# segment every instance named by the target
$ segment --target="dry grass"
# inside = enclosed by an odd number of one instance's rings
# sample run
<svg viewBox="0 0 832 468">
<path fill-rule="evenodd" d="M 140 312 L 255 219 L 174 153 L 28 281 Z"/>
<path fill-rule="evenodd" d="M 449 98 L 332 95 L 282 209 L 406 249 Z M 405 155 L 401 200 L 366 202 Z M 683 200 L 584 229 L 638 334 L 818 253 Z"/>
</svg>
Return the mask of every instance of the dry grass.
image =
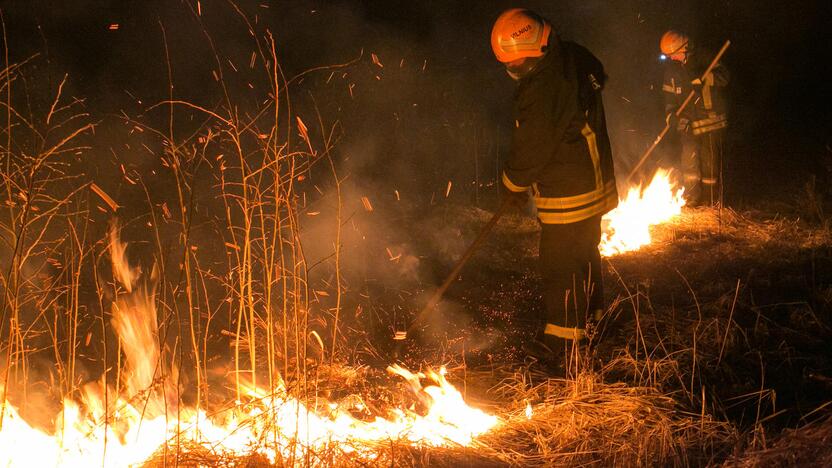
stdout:
<svg viewBox="0 0 832 468">
<path fill-rule="evenodd" d="M 80 101 L 65 98 L 62 80 L 42 107 L 44 112 L 16 113 L 28 96 L 16 92 L 24 65 L 9 66 L 0 72 L 0 95 L 4 96 L 0 148 L 5 156 L 2 170 L 2 319 L 0 323 L 3 409 L 9 392 L 24 406 L 37 407 L 27 394 L 36 382 L 47 387 L 50 398 L 76 397 L 88 381 L 101 381 L 105 401 L 120 396 L 140 403 L 165 382 L 175 389 L 175 406 L 234 408 L 228 401 L 240 400 L 241 380 L 272 389 L 284 384 L 292 395 L 307 403 L 362 401 L 377 416 L 390 408 L 414 406 L 419 400 L 370 369 L 348 367 L 341 346 L 349 337 L 342 320 L 341 233 L 342 225 L 340 177 L 332 160 L 338 126 L 318 115 L 309 128 L 292 109 L 289 88 L 295 79 L 283 77 L 273 39 L 269 35 L 254 39 L 254 53 L 263 65 L 261 108 L 242 114 L 219 73 L 218 105 L 209 108 L 173 97 L 146 110 L 167 113 L 168 128 L 158 129 L 141 120 L 125 117 L 128 128 L 138 128 L 159 152 L 147 151 L 163 167 L 152 181 L 148 174 L 124 171 L 124 181 L 96 181 L 76 171 L 72 158 L 87 151 L 90 129 Z M 610 261 L 619 293 L 610 306 L 603 334 L 613 349 L 599 350 L 606 360 L 604 367 L 588 364 L 569 379 L 547 379 L 524 367 L 466 371 L 461 384 L 502 422 L 470 447 L 426 447 L 394 440 L 373 444 L 332 444 L 314 451 L 300 447 L 297 459 L 278 460 L 278 465 L 352 466 L 383 465 L 408 466 L 704 465 L 724 462 L 738 465 L 799 464 L 817 447 L 829 445 L 832 430 L 829 417 L 764 442 L 765 402 L 775 400 L 766 383 L 736 398 L 758 405 L 752 433 L 727 420 L 728 401 L 718 392 L 725 363 L 747 360 L 750 348 L 764 361 L 756 340 L 789 332 L 764 314 L 769 304 L 755 304 L 746 287 L 753 279 L 742 263 L 762 258 L 783 266 L 792 255 L 832 246 L 832 234 L 826 228 L 808 228 L 798 221 L 775 217 L 766 219 L 727 210 L 688 210 L 675 223 L 657 228 L 655 246 Z M 107 195 L 130 182 L 144 193 L 147 212 L 124 223 L 144 235 L 143 264 L 159 271 L 151 301 L 159 308 L 154 386 L 126 395 L 124 340 L 110 331 L 112 306 L 132 292 L 114 277 L 104 232 L 120 201 Z M 305 210 L 316 201 L 331 219 L 332 253 L 323 266 L 331 280 L 325 284 L 312 284 L 302 237 Z M 267 466 L 263 457 L 233 458 L 204 446 L 185 442 L 165 448 L 148 465 Z M 310 202 L 298 185 L 315 165 L 328 166 L 329 192 Z M 496 230 L 504 236 L 535 233 L 534 221 L 510 216 Z M 669 256 L 678 259 L 659 280 L 639 276 L 645 265 Z M 812 307 L 799 304 L 788 309 L 810 327 L 826 330 Z M 177 121 L 206 122 L 185 136 L 173 132 Z M 455 218 L 461 224 L 479 222 L 489 215 L 475 209 Z M 48 375 L 29 372 L 33 358 L 50 363 Z M 498 249 L 496 263 L 516 263 L 517 253 Z M 713 273 L 716 258 L 734 258 L 728 272 Z M 670 291 L 686 299 L 678 309 L 659 296 Z M 173 199 L 160 201 L 153 187 L 172 187 Z M 832 454 L 821 450 L 810 461 L 831 464 Z M 749 449 L 730 458 L 739 441 L 750 438 Z M 215 54 L 218 71 L 224 62 Z M 209 34 L 205 46 L 214 50 Z M 522 251 L 534 256 L 534 246 Z"/>
<path fill-rule="evenodd" d="M 567 466 L 597 464 L 609 466 L 659 465 L 679 465 L 702 464 L 720 456 L 737 436 L 730 424 L 684 411 L 673 398 L 649 387 L 634 387 L 621 383 L 605 383 L 598 373 L 584 372 L 568 380 L 548 380 L 515 395 L 521 405 L 513 414 L 507 415 L 507 426 L 483 439 L 494 457 L 513 465 L 524 466 Z M 532 419 L 527 418 L 523 401 L 532 402 Z"/>
<path fill-rule="evenodd" d="M 126 128 L 124 146 L 138 148 L 142 158 L 157 163 L 153 170 L 139 172 L 117 154 L 106 162 L 122 171 L 95 180 L 77 162 L 108 142 L 95 139 L 81 100 L 67 98 L 62 91 L 67 80 L 45 84 L 38 68 L 15 63 L 0 71 L 2 176 L 3 201 L 0 216 L 1 355 L 0 428 L 9 399 L 29 413 L 40 412 L 28 392 L 40 384 L 48 389 L 42 399 L 78 398 L 87 382 L 100 382 L 105 409 L 118 398 L 149 400 L 158 388 L 130 388 L 131 360 L 125 358 L 127 348 L 143 354 L 148 343 L 131 342 L 128 336 L 114 336 L 110 326 L 121 299 L 144 303 L 152 328 L 150 344 L 159 348 L 147 353 L 153 374 L 144 380 L 164 383 L 172 390 L 169 409 L 180 408 L 186 400 L 197 409 L 224 397 L 228 379 L 239 401 L 241 382 L 273 389 L 283 383 L 304 398 L 311 391 L 308 353 L 312 344 L 331 361 L 335 360 L 339 326 L 340 300 L 330 309 L 315 306 L 301 234 L 307 197 L 300 185 L 314 164 L 330 162 L 338 126 L 318 115 L 309 129 L 292 109 L 290 87 L 295 78 L 284 78 L 271 34 L 251 38 L 260 69 L 252 71 L 252 81 L 262 84 L 257 108 L 243 113 L 223 77 L 224 61 L 216 52 L 210 34 L 204 31 L 206 49 L 213 52 L 217 68 L 217 105 L 205 106 L 175 98 L 171 81 L 169 98 L 146 109 L 143 117 L 120 116 Z M 340 210 L 332 215 L 333 257 L 324 267 L 340 279 Z M 145 273 L 135 281 L 148 287 L 135 290 L 119 269 Z M 133 242 L 121 251 L 110 247 L 124 230 Z M 104 230 L 116 219 L 123 227 L 107 241 Z M 136 214 L 136 194 L 144 195 L 147 204 Z M 329 291 L 339 299 L 343 286 L 338 279 Z M 334 192 L 339 193 L 334 164 L 329 172 Z M 44 99 L 41 88 L 22 84 L 39 82 L 44 89 L 56 88 Z M 131 192 L 133 207 L 116 194 Z M 32 371 L 30 362 L 41 362 L 41 368 Z M 107 173 L 104 160 L 95 168 Z M 248 19 L 232 5 L 232 13 Z"/>
<path fill-rule="evenodd" d="M 725 462 L 723 466 L 735 467 L 790 466 L 794 467 L 807 466 L 832 466 L 832 418 L 828 415 L 818 420 L 793 429 L 787 429 L 780 435 L 767 443 L 758 438 L 752 441 L 748 449 Z"/>
<path fill-rule="evenodd" d="M 681 466 L 704 465 L 723 459 L 735 445 L 738 432 L 728 423 L 715 420 L 709 416 L 686 412 L 674 399 L 651 388 L 629 386 L 622 383 L 605 383 L 600 374 L 586 371 L 571 379 L 547 379 L 526 369 L 513 373 L 507 369 L 469 372 L 468 378 L 480 385 L 492 383 L 487 402 L 481 401 L 479 405 L 492 408 L 500 419 L 500 424 L 469 447 L 454 446 L 434 447 L 393 440 L 381 443 L 334 444 L 322 450 L 300 450 L 303 466 L 364 466 L 368 465 L 423 466 L 568 466 L 598 464 L 606 466 L 669 465 Z M 150 462 L 150 466 L 162 466 L 165 459 L 187 465 L 205 463 L 217 466 L 267 466 L 265 459 L 231 457 L 213 452 L 208 447 L 182 445 L 169 449 Z M 351 381 L 340 387 L 359 391 L 368 386 L 367 379 L 373 373 L 369 369 L 358 369 L 364 377 L 364 383 Z M 375 386 L 385 392 L 378 399 L 402 400 L 394 386 Z M 292 465 L 300 460 L 284 460 L 277 465 Z M 331 377 L 321 385 L 334 385 Z M 531 418 L 527 412 L 527 406 L 531 408 Z"/>
</svg>

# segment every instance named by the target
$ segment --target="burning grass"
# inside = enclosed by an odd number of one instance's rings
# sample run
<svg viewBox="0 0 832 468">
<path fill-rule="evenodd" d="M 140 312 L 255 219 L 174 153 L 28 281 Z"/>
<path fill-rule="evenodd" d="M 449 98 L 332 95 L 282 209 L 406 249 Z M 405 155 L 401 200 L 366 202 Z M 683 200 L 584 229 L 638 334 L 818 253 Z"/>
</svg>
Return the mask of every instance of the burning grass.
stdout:
<svg viewBox="0 0 832 468">
<path fill-rule="evenodd" d="M 333 399 L 318 395 L 318 385 L 345 373 L 316 374 L 326 361 L 331 371 L 343 363 L 341 325 L 341 184 L 331 152 L 337 125 L 327 126 L 321 116 L 311 129 L 289 110 L 289 83 L 277 70 L 276 47 L 270 35 L 256 41 L 266 90 L 258 112 L 242 115 L 222 82 L 221 104 L 212 110 L 173 98 L 147 108 L 148 113 L 166 106 L 170 128 L 160 131 L 145 121 L 123 116 L 130 135 L 138 127 L 142 156 L 159 162 L 156 170 L 141 172 L 115 160 L 123 177 L 93 181 L 72 164 L 90 148 L 72 143 L 83 135 L 95 146 L 92 124 L 61 127 L 85 116 L 71 113 L 81 102 L 63 103 L 62 82 L 44 117 L 28 121 L 16 112 L 8 112 L 3 130 L 6 207 L 0 218 L 7 249 L 3 250 L 3 344 L 0 427 L 0 464 L 54 466 L 135 466 L 145 462 L 226 463 L 329 466 L 354 460 L 359 464 L 379 462 L 390 447 L 474 446 L 473 438 L 497 425 L 496 418 L 466 404 L 441 371 L 414 373 L 395 365 L 388 369 L 406 382 L 411 406 L 378 400 L 369 411 L 361 398 Z M 302 213 L 314 202 L 327 206 L 327 240 L 334 250 L 320 266 L 322 281 L 311 278 Z M 28 87 L 12 93 L 12 82 L 26 78 L 27 70 L 16 66 L 3 70 L 8 110 L 27 100 Z M 326 167 L 327 191 L 313 201 L 302 185 L 315 165 Z M 128 215 L 117 194 L 133 185 L 147 198 L 142 214 Z M 173 137 L 176 120 L 204 122 L 182 139 Z M 51 404 L 39 409 L 28 391 L 38 383 L 49 389 L 38 398 Z M 130 228 L 150 248 L 137 252 L 136 243 L 122 241 Z M 46 424 L 30 424 L 28 416 L 36 413 Z M 42 362 L 36 373 L 29 365 Z M 77 187 L 60 194 L 65 185 Z"/>
<path fill-rule="evenodd" d="M 479 466 L 569 466 L 599 463 L 605 465 L 669 464 L 702 465 L 723 458 L 737 440 L 737 433 L 730 423 L 715 420 L 711 417 L 687 412 L 672 398 L 651 388 L 629 386 L 622 383 L 605 383 L 600 373 L 585 371 L 570 379 L 548 379 L 527 369 L 517 372 L 499 369 L 487 371 L 469 371 L 467 376 L 473 383 L 493 385 L 487 393 L 489 401 L 480 403 L 496 410 L 498 425 L 469 444 L 415 444 L 399 440 L 361 441 L 360 445 L 332 444 L 305 453 L 302 464 L 314 466 L 364 466 L 370 461 L 374 464 L 394 464 L 398 466 L 454 466 L 460 463 Z M 160 452 L 150 461 L 151 466 L 160 466 L 165 459 L 182 463 L 197 461 L 231 465 L 266 463 L 264 459 L 217 455 L 204 447 L 183 444 L 168 449 L 167 455 Z M 396 399 L 395 388 L 387 386 L 387 398 Z"/>
<path fill-rule="evenodd" d="M 2 250 L 2 412 L 0 416 L 0 459 L 8 464 L 261 466 L 472 465 L 698 465 L 724 462 L 737 443 L 754 435 L 742 463 L 795 459 L 793 452 L 828 438 L 828 420 L 770 444 L 757 442 L 768 417 L 777 415 L 764 364 L 787 346 L 828 346 L 827 308 L 832 298 L 827 277 L 811 277 L 811 297 L 783 302 L 761 301 L 760 286 L 793 291 L 807 276 L 789 267 L 808 259 L 826 276 L 830 234 L 786 219 L 753 219 L 729 210 L 681 210 L 681 196 L 665 174 L 610 216 L 607 237 L 611 305 L 596 334 L 595 354 L 569 379 L 546 379 L 525 363 L 501 358 L 496 341 L 466 354 L 491 353 L 489 366 L 466 365 L 465 335 L 460 353 L 446 340 L 417 356 L 424 362 L 463 361 L 449 373 L 392 368 L 392 374 L 347 365 L 359 332 L 344 324 L 348 279 L 342 274 L 343 182 L 333 158 L 339 127 L 310 110 L 306 122 L 290 106 L 292 78 L 283 78 L 273 37 L 254 38 L 261 89 L 254 112 L 232 99 L 220 72 L 216 104 L 210 108 L 171 97 L 145 110 L 168 115 L 164 131 L 139 118 L 121 116 L 138 156 L 157 165 L 147 172 L 114 156 L 115 177 L 92 178 L 78 163 L 98 143 L 79 100 L 66 98 L 63 79 L 47 99 L 32 99 L 15 84 L 28 78 L 24 65 L 7 66 L 0 75 L 6 110 L 26 107 L 31 117 L 9 111 L 2 123 L 4 209 L 0 211 Z M 518 315 L 518 298 L 539 304 L 531 281 L 507 298 L 505 278 L 529 273 L 518 266 L 518 257 L 534 257 L 535 221 L 513 215 L 500 225 L 488 265 L 462 277 L 481 290 L 476 309 L 505 317 Z M 461 242 L 464 232 L 487 213 L 452 207 L 445 212 L 458 226 L 444 232 L 445 243 L 431 250 L 455 257 L 450 238 Z M 670 208 L 664 216 L 637 224 L 633 243 L 614 238 L 632 228 L 625 223 L 656 207 Z M 310 262 L 309 219 L 325 224 L 325 237 L 313 238 L 324 259 Z M 823 383 L 826 362 L 820 359 L 808 375 Z M 365 214 L 383 211 L 363 196 Z M 133 212 L 120 204 L 145 199 Z M 746 362 L 761 363 L 757 374 L 748 371 Z M 190 131 L 173 133 L 178 123 Z M 671 218 L 672 224 L 648 228 Z M 28 422 L 36 412 L 41 424 Z"/>
<path fill-rule="evenodd" d="M 785 428 L 801 433 L 806 413 L 828 402 L 832 357 L 829 353 L 832 267 L 832 237 L 828 228 L 766 211 L 697 208 L 684 210 L 672 222 L 652 227 L 653 242 L 637 251 L 613 256 L 605 260 L 608 311 L 594 333 L 598 385 L 615 391 L 641 389 L 674 405 L 669 420 L 680 438 L 652 464 L 712 464 L 741 462 L 752 453 L 779 453 L 786 459 L 798 455 L 787 453 L 790 446 L 775 436 Z M 458 329 L 443 323 L 436 332 L 464 337 L 442 354 L 468 352 L 467 363 L 520 360 L 512 344 L 532 338 L 517 331 L 525 325 L 518 317 L 537 314 L 534 267 L 537 240 L 533 217 L 505 216 L 489 245 L 475 260 L 460 288 L 450 292 L 447 303 L 459 302 L 478 314 Z M 480 226 L 488 216 L 473 210 L 451 208 L 441 216 Z M 586 460 L 598 461 L 617 446 L 614 440 L 623 434 L 611 431 L 610 447 L 594 451 Z M 523 413 L 522 392 L 517 392 L 516 414 Z M 516 453 L 533 454 L 536 445 L 531 443 Z M 570 380 L 557 390 L 562 394 L 574 383 Z M 484 344 L 479 336 L 491 334 L 495 339 Z M 706 432 L 696 433 L 697 424 L 704 420 Z M 648 460 L 634 456 L 624 465 Z M 517 464 L 534 462 L 517 455 Z M 508 440 L 488 446 L 512 446 Z M 496 431 L 485 438 L 500 438 Z M 606 465 L 621 460 L 603 459 Z M 779 447 L 775 452 L 765 451 L 775 445 Z M 711 438 L 708 427 L 717 430 Z M 623 385 L 617 390 L 605 386 Z"/>
<path fill-rule="evenodd" d="M 559 466 L 594 463 L 623 465 L 646 464 L 700 464 L 718 457 L 732 446 L 736 436 L 730 424 L 684 411 L 675 400 L 652 389 L 605 383 L 599 374 L 587 371 L 567 380 L 549 380 L 525 370 L 521 373 L 494 370 L 468 373 L 468 378 L 478 383 L 497 382 L 488 393 L 492 398 L 487 406 L 497 409 L 496 426 L 472 442 L 456 444 L 452 440 L 413 442 L 411 435 L 403 432 L 401 438 L 387 436 L 377 439 L 356 432 L 355 439 L 330 436 L 312 445 L 296 446 L 286 438 L 287 448 L 294 447 L 295 455 L 279 457 L 279 465 L 327 466 L 364 466 L 368 463 L 402 466 L 450 466 L 461 462 L 481 466 L 510 464 L 520 466 Z M 274 460 L 267 455 L 274 433 L 284 438 L 286 427 L 271 427 L 267 414 L 240 419 L 233 427 L 210 428 L 207 419 L 202 422 L 206 436 L 219 429 L 229 438 L 238 440 L 242 435 L 248 448 L 227 449 L 234 446 L 227 439 L 196 441 L 190 430 L 172 435 L 167 443 L 148 458 L 145 466 L 163 466 L 168 463 L 220 466 L 270 466 Z M 424 400 L 426 394 L 414 393 L 414 410 L 421 412 L 439 411 L 444 418 L 459 407 L 437 407 Z M 364 413 L 363 419 L 371 417 L 366 409 L 356 410 L 357 395 L 343 400 L 355 414 Z M 391 401 L 402 398 L 395 386 L 384 386 L 387 399 Z M 327 423 L 307 421 L 317 433 Z M 260 437 L 253 437 L 247 427 L 258 426 Z M 330 377 L 322 385 L 338 385 Z M 373 372 L 365 368 L 361 372 L 368 376 Z M 49 456 L 43 445 L 41 455 Z M 270 396 L 262 395 L 261 400 L 266 401 Z"/>
</svg>

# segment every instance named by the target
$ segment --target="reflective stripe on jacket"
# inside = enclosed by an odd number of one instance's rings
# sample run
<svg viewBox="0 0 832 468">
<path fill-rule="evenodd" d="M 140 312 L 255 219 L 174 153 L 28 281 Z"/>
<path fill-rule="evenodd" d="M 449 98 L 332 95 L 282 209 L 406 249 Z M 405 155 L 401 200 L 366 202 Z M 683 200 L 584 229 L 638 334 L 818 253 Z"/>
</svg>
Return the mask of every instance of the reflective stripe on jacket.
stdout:
<svg viewBox="0 0 832 468">
<path fill-rule="evenodd" d="M 666 112 L 675 112 L 692 90 L 696 89 L 697 93 L 693 102 L 689 104 L 680 117 L 692 122 L 690 127 L 695 135 L 699 135 L 727 127 L 726 106 L 724 96 L 724 87 L 728 84 L 729 74 L 727 70 L 722 64 L 718 64 L 711 72 L 706 75 L 701 85 L 696 87 L 692 86 L 692 81 L 699 78 L 708 66 L 714 55 L 709 52 L 696 49 L 689 55 L 686 63 L 670 60 L 664 64 L 664 81 L 662 85 Z M 679 130 L 687 131 L 687 125 Z"/>
<path fill-rule="evenodd" d="M 705 118 L 694 121 L 691 124 L 693 135 L 700 135 L 728 127 L 728 122 L 725 114 L 718 114 L 711 112 L 709 116 Z"/>
</svg>

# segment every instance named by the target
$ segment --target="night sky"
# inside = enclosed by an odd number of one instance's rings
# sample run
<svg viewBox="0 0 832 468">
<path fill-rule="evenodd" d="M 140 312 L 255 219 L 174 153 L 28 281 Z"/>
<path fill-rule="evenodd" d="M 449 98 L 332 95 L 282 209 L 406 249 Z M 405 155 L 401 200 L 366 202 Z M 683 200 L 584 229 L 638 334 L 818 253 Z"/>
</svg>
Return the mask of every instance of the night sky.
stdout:
<svg viewBox="0 0 832 468">
<path fill-rule="evenodd" d="M 347 62 L 361 55 L 361 64 L 350 69 L 336 93 L 332 84 L 323 84 L 330 72 L 311 74 L 295 90 L 300 95 L 315 94 L 322 111 L 342 123 L 345 135 L 339 148 L 358 162 L 349 169 L 367 180 L 394 178 L 414 191 L 428 192 L 444 185 L 447 179 L 468 177 L 469 159 L 447 157 L 459 153 L 465 128 L 479 128 L 477 148 L 485 157 L 476 164 L 491 168 L 506 145 L 512 83 L 492 57 L 488 39 L 492 22 L 502 9 L 518 5 L 507 1 L 259 1 L 237 1 L 238 7 L 253 23 L 257 35 L 271 30 L 277 40 L 281 65 L 289 77 L 312 67 Z M 832 158 L 829 45 L 830 1 L 763 2 L 751 0 L 726 1 L 586 0 L 555 2 L 533 1 L 523 3 L 548 17 L 561 37 L 582 43 L 603 60 L 611 81 L 605 94 L 610 130 L 621 175 L 662 126 L 657 42 L 666 28 L 686 29 L 703 46 L 715 49 L 727 38 L 734 42 L 724 61 L 732 72 L 729 147 L 726 162 L 728 202 L 745 203 L 760 198 L 782 198 L 784 190 L 798 190 L 810 174 L 827 177 L 824 161 Z M 215 94 L 213 42 L 227 75 L 234 79 L 229 63 L 245 70 L 253 47 L 248 27 L 227 1 L 155 0 L 73 0 L 61 2 L 2 0 L 11 62 L 39 53 L 53 87 L 68 72 L 71 93 L 86 100 L 89 112 L 98 119 L 124 111 L 135 115 L 168 96 L 164 33 L 169 53 L 176 97 L 210 103 Z M 425 165 L 435 166 L 435 171 L 413 181 L 412 171 Z M 247 79 L 241 71 L 238 90 L 244 103 Z M 373 68 L 369 53 L 375 53 L 386 67 L 382 70 Z M 355 84 L 353 97 L 343 92 L 348 82 Z M 301 98 L 297 111 L 309 111 Z"/>
</svg>

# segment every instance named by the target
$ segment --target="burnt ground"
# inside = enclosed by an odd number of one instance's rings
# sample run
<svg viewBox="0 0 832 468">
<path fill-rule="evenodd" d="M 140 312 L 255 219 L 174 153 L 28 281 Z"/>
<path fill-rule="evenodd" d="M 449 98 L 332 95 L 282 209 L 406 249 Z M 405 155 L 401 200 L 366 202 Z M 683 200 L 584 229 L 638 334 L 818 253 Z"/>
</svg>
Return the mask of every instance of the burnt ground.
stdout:
<svg viewBox="0 0 832 468">
<path fill-rule="evenodd" d="M 825 223 L 807 223 L 794 214 L 783 216 L 772 212 L 688 209 L 673 222 L 654 229 L 654 243 L 641 250 L 604 259 L 605 295 L 609 308 L 592 342 L 592 357 L 583 365 L 600 374 L 605 382 L 650 387 L 674 398 L 686 410 L 730 423 L 739 433 L 732 454 L 757 453 L 776 443 L 766 442 L 825 415 L 825 405 L 832 397 L 832 232 Z M 535 267 L 537 231 L 534 219 L 515 213 L 502 219 L 485 247 L 469 263 L 436 312 L 403 343 L 398 358 L 415 369 L 426 363 L 446 362 L 452 367 L 469 369 L 534 369 L 536 365 L 524 356 L 522 344 L 533 338 L 535 320 L 542 309 Z M 458 225 L 461 240 L 472 239 L 491 214 L 486 211 L 461 206 L 437 209 L 419 226 Z M 426 294 L 407 297 L 408 306 L 398 302 L 399 315 L 412 317 L 426 298 Z M 451 268 L 452 256 L 428 264 L 438 279 Z M 381 356 L 390 357 L 394 342 L 382 340 L 378 345 Z M 425 252 L 436 247 L 425 233 Z M 493 382 L 467 383 L 487 390 Z"/>
</svg>

